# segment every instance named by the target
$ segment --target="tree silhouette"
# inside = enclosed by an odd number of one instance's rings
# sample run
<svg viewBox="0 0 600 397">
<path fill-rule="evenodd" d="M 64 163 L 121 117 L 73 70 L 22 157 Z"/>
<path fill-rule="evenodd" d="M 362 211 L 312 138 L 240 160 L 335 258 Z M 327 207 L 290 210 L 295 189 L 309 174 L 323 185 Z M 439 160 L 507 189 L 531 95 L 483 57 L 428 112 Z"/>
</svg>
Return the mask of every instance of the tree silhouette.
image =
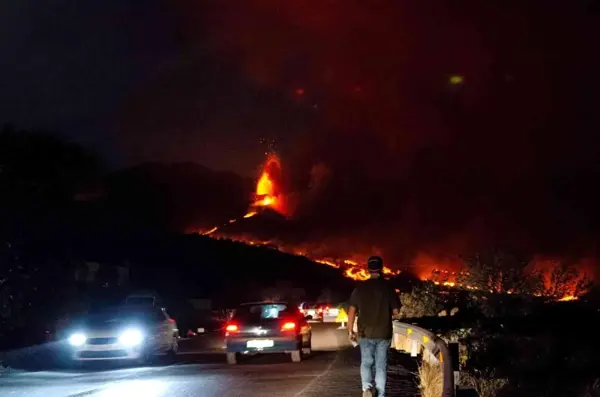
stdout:
<svg viewBox="0 0 600 397">
<path fill-rule="evenodd" d="M 580 273 L 576 267 L 572 264 L 566 262 L 562 263 L 556 263 L 549 276 L 548 285 L 545 290 L 543 295 L 559 299 L 568 296 L 578 296 L 582 295 L 590 290 L 593 284 L 591 279 L 586 275 Z"/>
<path fill-rule="evenodd" d="M 74 217 L 74 196 L 80 186 L 98 175 L 100 168 L 96 158 L 81 147 L 47 134 L 17 130 L 10 126 L 6 125 L 0 129 L 0 333 L 22 325 L 25 317 L 37 318 L 48 312 L 42 309 L 54 299 L 60 299 L 63 284 L 72 274 L 68 245 L 64 243 L 69 223 Z"/>
<path fill-rule="evenodd" d="M 498 293 L 533 294 L 542 294 L 544 286 L 542 274 L 528 269 L 529 260 L 494 250 L 486 252 L 478 253 L 463 259 L 466 267 L 465 272 L 461 274 L 458 280 L 461 284 L 477 290 Z"/>
</svg>

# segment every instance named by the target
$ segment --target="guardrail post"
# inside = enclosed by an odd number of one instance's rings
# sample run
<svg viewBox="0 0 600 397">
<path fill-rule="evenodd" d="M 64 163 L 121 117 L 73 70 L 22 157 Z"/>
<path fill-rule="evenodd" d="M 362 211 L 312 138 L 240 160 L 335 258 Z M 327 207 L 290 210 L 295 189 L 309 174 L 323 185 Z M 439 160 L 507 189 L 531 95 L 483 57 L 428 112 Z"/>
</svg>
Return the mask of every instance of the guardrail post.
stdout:
<svg viewBox="0 0 600 397">
<path fill-rule="evenodd" d="M 454 381 L 455 387 L 459 384 L 460 378 L 459 379 L 460 371 L 459 373 L 460 367 L 459 357 L 460 355 L 460 348 L 459 343 L 455 342 L 453 343 L 449 343 L 448 346 L 451 355 L 453 372 L 454 372 Z"/>
</svg>

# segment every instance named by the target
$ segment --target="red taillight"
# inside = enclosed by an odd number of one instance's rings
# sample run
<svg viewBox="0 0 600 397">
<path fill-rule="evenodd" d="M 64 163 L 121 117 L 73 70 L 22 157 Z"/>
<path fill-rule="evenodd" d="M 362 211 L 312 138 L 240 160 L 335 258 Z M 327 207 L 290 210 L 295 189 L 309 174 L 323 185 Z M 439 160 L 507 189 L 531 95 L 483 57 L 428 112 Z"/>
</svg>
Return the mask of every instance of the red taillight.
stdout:
<svg viewBox="0 0 600 397">
<path fill-rule="evenodd" d="M 323 311 L 323 309 L 322 308 L 318 308 L 317 312 L 320 313 L 324 312 Z"/>
<path fill-rule="evenodd" d="M 228 324 L 226 327 L 226 331 L 231 333 L 235 332 L 239 332 L 239 328 L 238 325 L 234 324 Z"/>
<path fill-rule="evenodd" d="M 168 322 L 169 321 L 171 323 L 175 323 L 175 320 L 173 318 L 169 318 Z"/>
<path fill-rule="evenodd" d="M 281 328 L 282 331 L 290 331 L 295 330 L 296 326 L 296 323 L 292 322 L 287 322 L 283 324 Z"/>
</svg>

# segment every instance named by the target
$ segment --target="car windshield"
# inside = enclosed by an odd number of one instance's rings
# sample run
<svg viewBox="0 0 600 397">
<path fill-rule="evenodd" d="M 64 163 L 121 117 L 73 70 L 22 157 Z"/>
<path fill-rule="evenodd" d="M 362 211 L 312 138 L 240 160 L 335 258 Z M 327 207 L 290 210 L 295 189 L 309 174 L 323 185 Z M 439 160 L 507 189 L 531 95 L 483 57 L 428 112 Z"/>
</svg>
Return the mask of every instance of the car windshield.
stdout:
<svg viewBox="0 0 600 397">
<path fill-rule="evenodd" d="M 297 309 L 284 303 L 262 303 L 260 304 L 248 304 L 240 305 L 236 310 L 234 317 L 240 319 L 276 319 L 295 314 Z"/>
</svg>

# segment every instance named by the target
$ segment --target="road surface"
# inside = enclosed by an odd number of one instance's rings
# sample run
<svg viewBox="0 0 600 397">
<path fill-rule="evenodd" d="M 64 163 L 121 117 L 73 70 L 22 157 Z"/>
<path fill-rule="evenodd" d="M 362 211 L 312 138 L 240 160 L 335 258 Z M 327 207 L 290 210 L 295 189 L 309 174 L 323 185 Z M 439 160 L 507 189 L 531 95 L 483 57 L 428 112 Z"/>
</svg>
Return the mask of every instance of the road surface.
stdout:
<svg viewBox="0 0 600 397">
<path fill-rule="evenodd" d="M 223 354 L 183 354 L 173 363 L 160 362 L 148 367 L 133 368 L 117 364 L 98 363 L 76 370 L 66 369 L 55 363 L 26 363 L 31 367 L 23 369 L 15 368 L 0 372 L 0 396 L 21 397 L 165 397 L 313 397 L 326 395 L 332 397 L 361 396 L 358 367 L 359 354 L 358 349 L 345 348 L 335 351 L 332 345 L 330 351 L 315 352 L 301 363 L 292 363 L 287 355 L 270 355 L 249 357 L 236 366 L 227 366 Z M 389 370 L 389 397 L 415 395 L 414 360 L 404 355 L 394 355 Z"/>
</svg>

